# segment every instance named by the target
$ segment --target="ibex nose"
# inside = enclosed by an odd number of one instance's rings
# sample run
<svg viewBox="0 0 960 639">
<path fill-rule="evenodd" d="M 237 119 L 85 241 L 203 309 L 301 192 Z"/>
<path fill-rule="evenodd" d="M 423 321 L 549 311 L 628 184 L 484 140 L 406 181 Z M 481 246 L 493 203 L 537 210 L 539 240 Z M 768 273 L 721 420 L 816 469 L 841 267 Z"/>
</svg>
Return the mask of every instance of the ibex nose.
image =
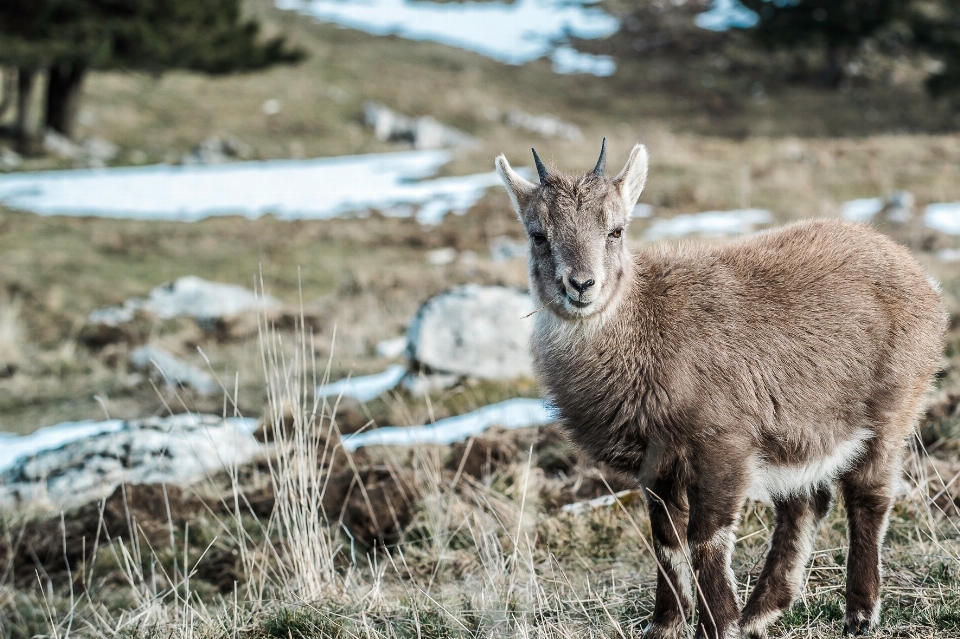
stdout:
<svg viewBox="0 0 960 639">
<path fill-rule="evenodd" d="M 595 284 L 595 282 L 592 278 L 582 282 L 572 277 L 568 279 L 570 283 L 581 295 L 589 288 Z"/>
</svg>

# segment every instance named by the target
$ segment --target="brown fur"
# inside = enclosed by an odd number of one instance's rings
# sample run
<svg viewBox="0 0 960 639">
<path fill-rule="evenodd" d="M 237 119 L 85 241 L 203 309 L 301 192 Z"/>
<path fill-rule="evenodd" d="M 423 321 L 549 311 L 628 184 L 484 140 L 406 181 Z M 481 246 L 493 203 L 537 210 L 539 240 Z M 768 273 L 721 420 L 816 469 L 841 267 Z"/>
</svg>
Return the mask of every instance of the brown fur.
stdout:
<svg viewBox="0 0 960 639">
<path fill-rule="evenodd" d="M 692 602 L 685 600 L 684 576 L 697 574 L 698 637 L 764 636 L 766 627 L 796 597 L 817 524 L 828 510 L 834 480 L 840 484 L 848 512 L 850 542 L 845 630 L 861 634 L 876 624 L 879 598 L 879 551 L 906 440 L 911 433 L 940 354 L 947 318 L 938 292 L 907 250 L 866 226 L 833 220 L 805 221 L 717 246 L 657 246 L 631 256 L 616 230 L 625 227 L 646 177 L 646 151 L 639 144 L 617 178 L 592 175 L 577 178 L 553 172 L 539 186 L 524 181 L 501 156 L 496 163 L 530 239 L 531 292 L 546 309 L 538 314 L 532 346 L 537 372 L 571 439 L 596 460 L 637 478 L 650 494 L 648 502 L 660 569 L 654 616 L 647 637 L 678 637 Z M 741 616 L 730 566 L 732 542 L 742 506 L 754 489 L 775 503 L 778 521 L 766 566 Z M 591 280 L 596 284 L 583 290 L 573 285 Z M 693 568 L 677 562 L 688 556 Z"/>
</svg>

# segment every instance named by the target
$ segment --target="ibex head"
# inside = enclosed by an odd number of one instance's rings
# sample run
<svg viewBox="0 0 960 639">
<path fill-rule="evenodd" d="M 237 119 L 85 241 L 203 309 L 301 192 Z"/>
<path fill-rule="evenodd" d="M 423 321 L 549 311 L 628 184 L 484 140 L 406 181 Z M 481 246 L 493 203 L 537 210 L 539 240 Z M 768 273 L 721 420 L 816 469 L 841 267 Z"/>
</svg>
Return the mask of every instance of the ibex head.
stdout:
<svg viewBox="0 0 960 639">
<path fill-rule="evenodd" d="M 571 176 L 547 169 L 534 149 L 533 153 L 540 180 L 539 185 L 527 181 L 513 170 L 502 154 L 496 160 L 497 169 L 530 240 L 529 271 L 532 293 L 558 316 L 571 319 L 588 317 L 602 310 L 616 292 L 629 268 L 630 258 L 623 237 L 646 179 L 648 162 L 646 148 L 639 144 L 634 146 L 623 170 L 614 178 L 605 177 L 605 139 L 595 169 L 584 176 Z"/>
</svg>

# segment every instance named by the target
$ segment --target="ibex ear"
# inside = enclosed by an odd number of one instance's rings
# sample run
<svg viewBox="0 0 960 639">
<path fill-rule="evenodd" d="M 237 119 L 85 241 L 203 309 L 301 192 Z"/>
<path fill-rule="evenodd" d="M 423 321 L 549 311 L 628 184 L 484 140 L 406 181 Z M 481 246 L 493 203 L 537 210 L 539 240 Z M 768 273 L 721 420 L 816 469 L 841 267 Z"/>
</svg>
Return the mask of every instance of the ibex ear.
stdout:
<svg viewBox="0 0 960 639">
<path fill-rule="evenodd" d="M 528 204 L 536 188 L 536 185 L 526 180 L 512 169 L 504 155 L 497 156 L 495 163 L 497 171 L 503 182 L 513 204 L 518 217 L 522 216 L 524 210 Z"/>
<path fill-rule="evenodd" d="M 645 146 L 637 143 L 632 150 L 624 168 L 614 179 L 614 183 L 618 190 L 627 211 L 632 211 L 645 185 L 648 169 L 648 154 Z"/>
</svg>

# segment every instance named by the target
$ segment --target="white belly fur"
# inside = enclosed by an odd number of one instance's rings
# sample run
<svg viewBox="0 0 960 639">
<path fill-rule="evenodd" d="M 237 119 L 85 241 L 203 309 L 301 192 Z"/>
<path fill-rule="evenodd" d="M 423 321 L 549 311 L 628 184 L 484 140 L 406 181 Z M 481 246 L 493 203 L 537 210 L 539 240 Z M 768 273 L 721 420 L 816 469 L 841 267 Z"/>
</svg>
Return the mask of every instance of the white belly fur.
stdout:
<svg viewBox="0 0 960 639">
<path fill-rule="evenodd" d="M 751 482 L 748 492 L 748 497 L 755 500 L 770 503 L 774 497 L 802 494 L 809 494 L 817 487 L 825 483 L 833 481 L 838 475 L 851 468 L 865 448 L 865 442 L 873 435 L 869 430 L 861 429 L 855 432 L 852 438 L 837 445 L 832 454 L 812 461 L 804 465 L 773 465 L 758 459 L 753 470 Z"/>
</svg>

